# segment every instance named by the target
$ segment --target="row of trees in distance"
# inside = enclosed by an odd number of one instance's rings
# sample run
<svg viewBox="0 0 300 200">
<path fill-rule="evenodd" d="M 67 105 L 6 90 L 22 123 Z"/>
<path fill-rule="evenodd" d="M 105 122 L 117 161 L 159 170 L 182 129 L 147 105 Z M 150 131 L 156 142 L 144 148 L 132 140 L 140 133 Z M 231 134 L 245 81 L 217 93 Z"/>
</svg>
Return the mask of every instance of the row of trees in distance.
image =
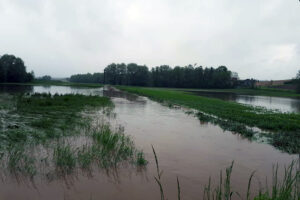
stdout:
<svg viewBox="0 0 300 200">
<path fill-rule="evenodd" d="M 194 66 L 190 65 L 183 67 L 177 66 L 173 68 L 167 65 L 162 65 L 149 70 L 147 66 L 133 63 L 127 64 L 127 65 L 123 63 L 119 64 L 114 63 L 109 65 L 104 69 L 104 73 L 84 74 L 79 74 L 71 76 L 69 80 L 72 82 L 95 83 L 118 85 L 146 86 L 161 87 L 191 88 L 230 88 L 235 87 L 238 81 L 238 77 L 237 73 L 233 73 L 224 66 L 221 66 L 217 68 L 204 68 L 201 66 Z"/>
<path fill-rule="evenodd" d="M 99 83 L 103 84 L 104 82 L 104 74 L 102 73 L 98 73 L 90 74 L 92 73 L 89 73 L 85 74 L 80 74 L 72 75 L 69 79 L 70 82 L 81 83 Z"/>
<path fill-rule="evenodd" d="M 26 68 L 24 63 L 22 59 L 14 56 L 15 55 L 10 55 L 4 54 L 6 55 L 0 56 L 0 83 L 9 82 L 17 82 L 15 83 L 29 82 L 33 80 L 34 78 L 34 74 L 33 72 L 29 72 L 31 73 L 26 72 Z"/>
</svg>

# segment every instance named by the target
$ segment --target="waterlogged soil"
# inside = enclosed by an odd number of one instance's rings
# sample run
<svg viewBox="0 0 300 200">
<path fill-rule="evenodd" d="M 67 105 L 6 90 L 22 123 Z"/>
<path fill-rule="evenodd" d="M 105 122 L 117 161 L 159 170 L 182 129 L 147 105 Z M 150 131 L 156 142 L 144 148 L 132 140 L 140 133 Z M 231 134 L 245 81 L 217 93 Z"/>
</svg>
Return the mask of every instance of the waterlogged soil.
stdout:
<svg viewBox="0 0 300 200">
<path fill-rule="evenodd" d="M 152 199 L 160 199 L 159 189 L 154 179 L 156 172 L 155 162 L 151 147 L 153 145 L 158 156 L 160 167 L 163 171 L 162 180 L 166 196 L 170 199 L 176 199 L 177 192 L 176 177 L 180 179 L 182 198 L 187 199 L 202 199 L 204 185 L 206 185 L 211 175 L 213 183 L 218 183 L 220 170 L 224 170 L 234 160 L 232 179 L 233 190 L 245 196 L 248 180 L 252 171 L 257 170 L 253 182 L 253 190 L 257 192 L 259 179 L 264 186 L 266 176 L 270 185 L 272 177 L 272 166 L 277 163 L 281 166 L 287 165 L 299 156 L 283 153 L 268 144 L 253 142 L 238 135 L 223 130 L 217 126 L 207 123 L 202 123 L 192 115 L 187 115 L 182 109 L 172 109 L 143 97 L 139 97 L 114 90 L 98 89 L 78 89 L 74 90 L 67 87 L 46 87 L 44 92 L 57 93 L 74 92 L 78 93 L 103 95 L 111 97 L 115 105 L 116 117 L 110 123 L 115 126 L 122 125 L 126 135 L 130 135 L 138 148 L 144 150 L 145 156 L 149 163 L 146 168 L 138 168 L 126 165 L 112 171 L 96 170 L 89 174 L 79 171 L 61 179 L 49 180 L 43 178 L 32 181 L 18 177 L 3 176 L 0 183 L 0 199 L 90 199 Z M 43 92 L 43 87 L 35 86 L 29 92 Z M 22 89 L 18 88 L 18 93 Z"/>
<path fill-rule="evenodd" d="M 299 113 L 300 111 L 300 99 L 298 98 L 293 98 L 273 97 L 265 96 L 245 95 L 241 95 L 232 93 L 224 92 L 217 92 L 197 91 L 193 91 L 192 93 L 197 95 L 202 96 L 221 99 L 221 100 L 232 101 L 236 102 L 253 106 L 257 106 L 264 107 L 268 109 L 277 110 L 281 112 L 292 112 Z"/>
</svg>

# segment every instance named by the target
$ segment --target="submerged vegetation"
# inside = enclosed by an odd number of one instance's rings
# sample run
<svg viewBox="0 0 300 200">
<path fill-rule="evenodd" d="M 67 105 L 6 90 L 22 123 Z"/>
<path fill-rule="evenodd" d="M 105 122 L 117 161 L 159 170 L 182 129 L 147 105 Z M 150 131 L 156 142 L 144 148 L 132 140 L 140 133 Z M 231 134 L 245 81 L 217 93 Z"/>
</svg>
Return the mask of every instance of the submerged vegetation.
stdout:
<svg viewBox="0 0 300 200">
<path fill-rule="evenodd" d="M 60 138 L 62 136 L 69 136 L 75 134 L 74 127 L 83 127 L 88 124 L 87 119 L 82 117 L 80 111 L 91 109 L 97 107 L 111 107 L 112 105 L 111 101 L 107 98 L 103 97 L 78 95 L 78 94 L 61 95 L 55 94 L 56 95 L 35 93 L 31 95 L 24 95 L 11 97 L 11 101 L 6 115 L 3 119 L 2 129 L 0 132 L 1 137 L 3 138 L 1 148 L 5 145 L 12 145 L 18 142 L 21 143 L 33 143 L 44 142 L 48 139 Z"/>
<path fill-rule="evenodd" d="M 44 94 L 36 93 L 16 96 L 10 96 L 0 104 L 1 113 L 0 146 L 0 159 L 2 172 L 7 171 L 11 174 L 33 177 L 37 175 L 57 176 L 69 174 L 78 168 L 86 170 L 92 170 L 95 166 L 108 169 L 112 166 L 115 170 L 120 163 L 126 162 L 136 165 L 145 165 L 146 161 L 141 151 L 137 150 L 131 138 L 125 135 L 122 128 L 115 129 L 105 120 L 112 110 L 113 105 L 109 98 L 97 96 L 88 96 L 76 94 L 58 95 Z M 80 141 L 80 146 L 75 144 Z"/>
<path fill-rule="evenodd" d="M 274 134 L 265 134 L 273 145 L 289 153 L 300 153 L 300 115 L 295 113 L 281 113 L 259 107 L 254 107 L 232 102 L 228 102 L 216 99 L 198 96 L 184 92 L 162 89 L 157 89 L 134 87 L 128 87 L 120 86 L 119 88 L 125 91 L 148 97 L 159 102 L 166 102 L 170 105 L 174 105 L 185 106 L 192 109 L 195 109 L 200 120 L 209 121 L 213 123 L 218 124 L 225 130 L 229 130 L 235 132 L 240 133 L 250 138 L 254 136 L 257 131 L 255 131 L 250 127 L 257 127 L 263 130 L 275 132 Z M 284 137 L 288 135 L 291 137 Z"/>
</svg>

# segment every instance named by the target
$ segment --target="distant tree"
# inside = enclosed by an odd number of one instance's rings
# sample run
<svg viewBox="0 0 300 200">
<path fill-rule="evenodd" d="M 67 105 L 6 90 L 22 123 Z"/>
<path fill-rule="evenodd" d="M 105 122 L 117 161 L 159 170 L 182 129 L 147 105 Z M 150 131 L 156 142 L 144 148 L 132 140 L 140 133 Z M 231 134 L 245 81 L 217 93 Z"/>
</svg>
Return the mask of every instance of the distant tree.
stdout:
<svg viewBox="0 0 300 200">
<path fill-rule="evenodd" d="M 6 69 L 4 67 L 1 63 L 1 58 L 0 61 L 0 83 L 6 82 Z"/>
<path fill-rule="evenodd" d="M 114 63 L 113 63 L 109 65 L 104 69 L 104 79 L 105 83 L 115 85 L 117 82 L 117 65 Z"/>
<path fill-rule="evenodd" d="M 231 77 L 237 80 L 239 80 L 239 76 L 237 72 L 232 72 L 231 75 Z"/>
<path fill-rule="evenodd" d="M 46 75 L 42 77 L 41 76 L 41 80 L 48 81 L 52 80 L 52 77 L 50 75 Z"/>
<path fill-rule="evenodd" d="M 122 85 L 127 84 L 127 79 L 126 75 L 127 73 L 127 69 L 126 64 L 122 63 L 121 64 L 117 64 L 116 67 L 116 84 L 118 85 Z"/>
<path fill-rule="evenodd" d="M 139 86 L 146 86 L 148 82 L 149 75 L 149 71 L 147 67 L 145 66 L 141 66 L 134 63 L 131 63 L 127 65 L 127 83 L 128 85 Z"/>
<path fill-rule="evenodd" d="M 154 70 L 152 70 L 152 74 L 153 86 L 158 87 L 170 87 L 171 77 L 172 68 L 167 65 L 163 65 L 158 67 L 157 68 L 156 66 Z"/>
<path fill-rule="evenodd" d="M 33 79 L 33 73 L 28 73 L 26 72 L 26 68 L 22 59 L 14 56 L 15 55 L 6 55 L 8 54 L 4 55 L 0 58 L 0 82 L 23 82 L 32 81 Z"/>
<path fill-rule="evenodd" d="M 32 82 L 34 80 L 35 76 L 33 71 L 31 71 L 31 72 L 26 74 L 25 82 Z"/>
<path fill-rule="evenodd" d="M 300 70 L 299 70 L 296 76 L 297 92 L 298 93 L 300 94 Z"/>
</svg>

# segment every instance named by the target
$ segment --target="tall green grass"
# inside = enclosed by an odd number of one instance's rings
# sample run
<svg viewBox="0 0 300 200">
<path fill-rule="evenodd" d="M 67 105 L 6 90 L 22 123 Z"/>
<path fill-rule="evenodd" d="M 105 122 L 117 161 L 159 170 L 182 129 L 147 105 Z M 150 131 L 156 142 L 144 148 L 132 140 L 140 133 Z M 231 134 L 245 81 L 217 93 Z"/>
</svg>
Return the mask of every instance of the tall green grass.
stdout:
<svg viewBox="0 0 300 200">
<path fill-rule="evenodd" d="M 64 174 L 69 173 L 73 172 L 72 171 L 76 166 L 76 158 L 74 153 L 70 144 L 58 144 L 57 147 L 55 147 L 53 155 L 53 157 L 56 168 Z"/>
</svg>

